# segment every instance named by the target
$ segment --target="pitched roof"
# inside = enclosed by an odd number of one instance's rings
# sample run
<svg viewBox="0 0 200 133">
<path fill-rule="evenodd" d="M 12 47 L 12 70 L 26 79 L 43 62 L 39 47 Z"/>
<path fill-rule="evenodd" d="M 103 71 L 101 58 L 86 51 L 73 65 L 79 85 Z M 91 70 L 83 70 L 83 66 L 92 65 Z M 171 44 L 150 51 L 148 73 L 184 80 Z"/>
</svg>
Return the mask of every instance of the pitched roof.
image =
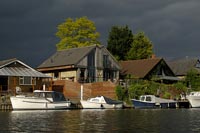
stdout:
<svg viewBox="0 0 200 133">
<path fill-rule="evenodd" d="M 91 46 L 76 48 L 75 48 L 59 51 L 58 51 L 49 58 L 42 63 L 42 64 L 37 67 L 39 68 L 46 68 L 50 67 L 65 66 L 72 65 L 76 64 L 92 50 L 96 47 L 97 47 L 97 45 L 93 45 Z"/>
<path fill-rule="evenodd" d="M 171 68 L 172 70 L 175 74 L 176 75 L 187 75 L 187 72 L 191 70 L 192 69 L 196 69 L 200 74 L 200 68 L 196 66 L 196 65 L 200 63 L 199 59 L 197 58 L 183 58 L 185 59 L 181 59 L 170 61 L 167 62 Z"/>
<path fill-rule="evenodd" d="M 19 60 L 16 59 L 16 58 L 12 58 L 14 59 L 11 59 L 0 61 L 0 76 L 25 76 L 40 77 L 50 77 L 42 73 L 37 71 L 29 66 L 25 64 Z M 19 63 L 20 65 L 20 66 L 16 64 Z M 10 65 L 10 64 L 15 64 L 11 66 Z"/>
<path fill-rule="evenodd" d="M 9 59 L 0 61 L 0 67 L 5 66 L 3 65 L 9 64 L 9 63 L 14 61 L 18 59 L 14 58 L 11 58 L 13 59 Z"/>
<path fill-rule="evenodd" d="M 122 67 L 121 73 L 124 74 L 129 74 L 133 75 L 138 78 L 144 78 L 158 63 L 163 59 L 159 58 L 151 58 L 153 59 L 148 59 L 134 60 L 124 61 L 120 61 L 120 63 Z"/>
</svg>

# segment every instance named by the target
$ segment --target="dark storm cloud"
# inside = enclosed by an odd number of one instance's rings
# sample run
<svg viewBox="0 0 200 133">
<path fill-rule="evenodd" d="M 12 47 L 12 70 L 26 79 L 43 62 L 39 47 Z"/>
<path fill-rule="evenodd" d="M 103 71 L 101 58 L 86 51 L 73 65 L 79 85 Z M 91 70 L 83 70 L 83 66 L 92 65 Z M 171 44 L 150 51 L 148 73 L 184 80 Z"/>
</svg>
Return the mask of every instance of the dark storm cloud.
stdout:
<svg viewBox="0 0 200 133">
<path fill-rule="evenodd" d="M 15 57 L 34 67 L 38 65 L 52 54 L 54 53 L 56 49 L 55 45 L 59 40 L 55 36 L 56 30 L 57 32 L 56 26 L 65 21 L 67 17 L 76 18 L 86 16 L 95 23 L 97 30 L 101 35 L 100 40 L 105 46 L 109 31 L 113 25 L 117 25 L 121 26 L 128 25 L 131 30 L 135 33 L 143 30 L 153 43 L 154 45 L 155 54 L 162 57 L 171 58 L 189 56 L 199 56 L 200 44 L 198 37 L 200 33 L 199 26 L 200 18 L 198 14 L 200 11 L 200 2 L 197 0 L 167 0 L 163 1 L 159 0 L 105 0 L 98 1 L 90 0 L 14 0 L 2 0 L 0 3 L 0 39 L 1 49 L 0 60 Z"/>
</svg>

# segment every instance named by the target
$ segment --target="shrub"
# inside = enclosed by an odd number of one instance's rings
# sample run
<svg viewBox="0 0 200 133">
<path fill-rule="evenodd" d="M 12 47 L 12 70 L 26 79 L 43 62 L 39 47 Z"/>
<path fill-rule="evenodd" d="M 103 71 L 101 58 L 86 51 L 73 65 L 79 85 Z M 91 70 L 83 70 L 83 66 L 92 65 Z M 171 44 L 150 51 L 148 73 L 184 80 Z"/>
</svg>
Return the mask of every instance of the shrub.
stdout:
<svg viewBox="0 0 200 133">
<path fill-rule="evenodd" d="M 115 90 L 118 100 L 124 100 L 125 96 L 125 89 L 124 89 L 120 86 L 118 85 Z"/>
</svg>

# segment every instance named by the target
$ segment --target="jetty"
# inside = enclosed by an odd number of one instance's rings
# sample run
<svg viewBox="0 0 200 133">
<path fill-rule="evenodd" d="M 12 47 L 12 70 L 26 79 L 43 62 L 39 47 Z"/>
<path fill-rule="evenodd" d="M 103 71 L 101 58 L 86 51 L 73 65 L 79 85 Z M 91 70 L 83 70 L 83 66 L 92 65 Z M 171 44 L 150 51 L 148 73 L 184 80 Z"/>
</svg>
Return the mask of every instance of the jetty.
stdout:
<svg viewBox="0 0 200 133">
<path fill-rule="evenodd" d="M 1 91 L 0 105 L 0 110 L 4 111 L 11 110 L 12 110 L 12 105 L 10 99 L 11 94 L 7 92 L 6 93 L 2 93 Z"/>
</svg>

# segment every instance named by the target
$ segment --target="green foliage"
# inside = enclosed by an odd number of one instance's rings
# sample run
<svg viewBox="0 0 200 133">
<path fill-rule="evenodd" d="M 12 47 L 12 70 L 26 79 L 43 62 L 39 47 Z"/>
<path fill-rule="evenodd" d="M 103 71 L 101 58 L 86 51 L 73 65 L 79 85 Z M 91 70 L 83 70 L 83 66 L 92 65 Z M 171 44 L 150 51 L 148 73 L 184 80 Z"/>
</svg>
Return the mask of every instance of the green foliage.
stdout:
<svg viewBox="0 0 200 133">
<path fill-rule="evenodd" d="M 132 99 L 132 98 L 137 99 L 138 99 L 140 95 L 144 94 L 144 91 L 143 91 L 145 88 L 145 86 L 140 84 L 132 84 L 129 88 L 128 90 L 129 94 L 129 98 Z"/>
<path fill-rule="evenodd" d="M 153 52 L 153 45 L 152 43 L 147 36 L 145 36 L 144 32 L 140 32 L 134 35 L 133 35 L 131 30 L 126 25 L 125 27 L 113 26 L 110 31 L 107 43 L 108 43 L 107 48 L 116 58 L 118 60 L 125 60 L 142 59 L 146 59 L 152 56 Z"/>
<path fill-rule="evenodd" d="M 124 100 L 126 94 L 125 89 L 124 90 L 121 86 L 117 86 L 115 90 L 116 94 L 118 98 L 118 100 Z"/>
<path fill-rule="evenodd" d="M 71 18 L 66 19 L 66 21 L 65 22 L 60 24 L 57 28 L 58 30 L 56 34 L 57 37 L 60 38 L 60 41 L 57 45 L 56 43 L 57 49 L 57 50 L 61 50 L 66 49 L 78 47 L 88 46 L 91 45 L 98 44 L 100 43 L 96 40 L 99 38 L 100 35 L 97 31 L 96 33 L 96 28 L 93 22 L 91 21 L 86 17 L 82 17 L 80 18 L 76 18 L 78 19 L 74 20 Z"/>
<path fill-rule="evenodd" d="M 186 77 L 185 81 L 186 81 L 188 88 L 189 86 L 192 90 L 196 91 L 200 90 L 200 77 L 197 70 L 196 69 L 192 69 L 187 73 Z"/>
<path fill-rule="evenodd" d="M 153 81 L 149 81 L 148 89 L 149 93 L 150 94 L 155 95 L 159 95 L 159 92 L 161 84 L 159 83 L 157 83 Z"/>
<path fill-rule="evenodd" d="M 169 92 L 165 91 L 163 97 L 163 98 L 168 99 L 172 98 L 171 97 L 171 94 Z"/>
<path fill-rule="evenodd" d="M 131 60 L 140 59 L 146 59 L 152 56 L 153 52 L 153 45 L 152 43 L 147 36 L 145 36 L 144 32 L 140 32 L 136 34 L 133 37 L 133 42 L 131 46 L 131 48 L 128 53 L 127 55 L 127 59 Z"/>
<path fill-rule="evenodd" d="M 187 88 L 183 82 L 178 82 L 174 84 L 173 83 L 173 87 L 174 87 L 180 92 L 186 93 L 187 89 Z"/>
<path fill-rule="evenodd" d="M 117 60 L 125 60 L 125 58 L 127 55 L 127 53 L 131 47 L 132 42 L 133 40 L 133 36 L 132 31 L 127 27 L 129 26 L 121 27 L 117 26 L 113 26 L 111 29 L 111 32 L 110 30 L 109 35 L 107 43 L 108 43 L 107 48 L 112 54 L 113 55 L 115 56 Z"/>
<path fill-rule="evenodd" d="M 129 98 L 132 98 L 130 99 L 134 98 L 138 99 L 140 95 L 148 94 L 155 95 L 156 95 L 157 91 L 159 87 L 159 84 L 155 83 L 156 82 L 143 81 L 141 82 L 140 82 L 136 84 L 132 84 L 129 88 L 128 90 L 129 94 Z"/>
</svg>

